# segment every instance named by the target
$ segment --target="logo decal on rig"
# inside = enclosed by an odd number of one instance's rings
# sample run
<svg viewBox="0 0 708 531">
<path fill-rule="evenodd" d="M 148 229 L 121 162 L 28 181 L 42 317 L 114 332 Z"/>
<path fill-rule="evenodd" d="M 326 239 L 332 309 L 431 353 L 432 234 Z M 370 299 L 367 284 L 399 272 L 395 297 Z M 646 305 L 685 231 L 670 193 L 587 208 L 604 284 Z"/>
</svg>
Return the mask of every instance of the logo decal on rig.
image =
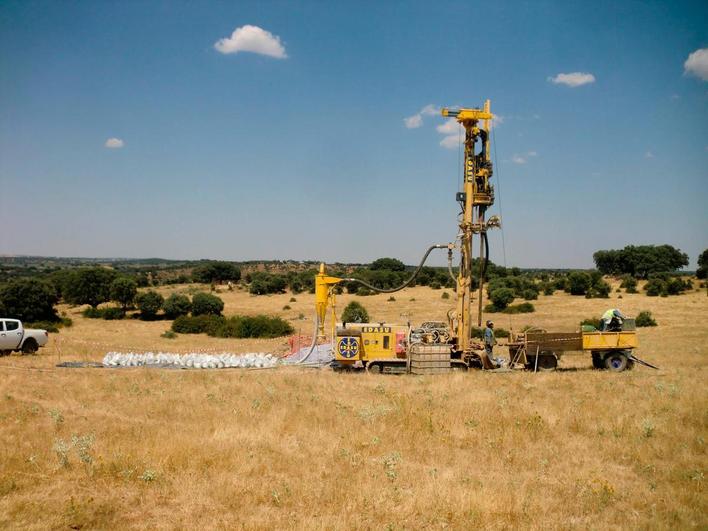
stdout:
<svg viewBox="0 0 708 531">
<path fill-rule="evenodd" d="M 353 337 L 344 337 L 339 340 L 338 347 L 338 352 L 341 357 L 346 358 L 351 358 L 355 357 L 358 353 L 359 349 L 359 344 L 357 339 Z"/>
</svg>

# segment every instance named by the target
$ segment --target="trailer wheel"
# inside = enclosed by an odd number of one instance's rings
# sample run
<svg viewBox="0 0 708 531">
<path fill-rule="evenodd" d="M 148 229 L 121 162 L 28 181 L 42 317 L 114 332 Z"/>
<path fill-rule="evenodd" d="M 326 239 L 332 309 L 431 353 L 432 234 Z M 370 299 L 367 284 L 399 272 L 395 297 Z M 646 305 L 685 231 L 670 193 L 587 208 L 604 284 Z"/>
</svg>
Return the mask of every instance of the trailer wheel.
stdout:
<svg viewBox="0 0 708 531">
<path fill-rule="evenodd" d="M 35 339 L 32 338 L 28 338 L 24 343 L 22 346 L 22 353 L 25 354 L 32 354 L 38 351 L 38 345 Z"/>
<path fill-rule="evenodd" d="M 593 351 L 592 354 L 592 363 L 594 368 L 600 370 L 604 369 L 605 367 L 604 358 L 603 360 L 603 355 L 601 352 Z"/>
<path fill-rule="evenodd" d="M 605 368 L 611 371 L 616 372 L 620 372 L 626 370 L 628 367 L 628 359 L 626 355 L 622 353 L 617 352 L 615 353 L 610 353 L 605 359 Z"/>
<path fill-rule="evenodd" d="M 538 370 L 546 372 L 556 370 L 558 362 L 557 357 L 552 353 L 547 353 L 539 355 L 538 363 Z"/>
</svg>

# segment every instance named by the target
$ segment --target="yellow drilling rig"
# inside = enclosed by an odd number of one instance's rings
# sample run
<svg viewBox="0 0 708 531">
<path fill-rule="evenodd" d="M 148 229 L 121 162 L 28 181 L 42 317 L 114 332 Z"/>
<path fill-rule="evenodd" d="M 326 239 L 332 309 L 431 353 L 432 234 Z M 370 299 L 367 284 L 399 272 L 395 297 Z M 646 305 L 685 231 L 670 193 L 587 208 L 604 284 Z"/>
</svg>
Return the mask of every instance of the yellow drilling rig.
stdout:
<svg viewBox="0 0 708 531">
<path fill-rule="evenodd" d="M 489 257 L 488 230 L 500 227 L 500 218 L 494 215 L 487 217 L 487 211 L 494 204 L 493 169 L 490 153 L 490 133 L 493 117 L 488 99 L 481 108 L 442 109 L 442 116 L 457 121 L 464 131 L 464 160 L 462 184 L 455 197 L 460 206 L 459 231 L 453 242 L 430 246 L 412 275 L 401 285 L 391 289 L 381 289 L 360 279 L 328 276 L 323 263 L 315 280 L 316 311 L 315 332 L 309 352 L 300 362 L 305 362 L 318 343 L 326 341 L 326 313 L 331 309 L 331 338 L 335 362 L 339 368 L 363 367 L 370 372 L 408 372 L 430 374 L 474 367 L 491 370 L 498 368 L 495 360 L 490 359 L 483 344 L 473 339 L 473 290 L 477 285 L 477 327 L 482 325 L 484 280 Z M 447 322 L 428 321 L 413 329 L 409 324 L 369 323 L 337 323 L 335 293 L 337 285 L 345 281 L 359 282 L 374 292 L 391 293 L 403 289 L 412 283 L 434 249 L 447 249 L 448 271 L 456 285 L 456 307 L 447 313 Z M 638 345 L 633 319 L 625 319 L 621 327 L 610 331 L 583 330 L 572 333 L 561 333 L 535 329 L 514 335 L 509 343 L 509 366 L 535 370 L 554 370 L 562 354 L 569 351 L 591 352 L 594 367 L 617 371 L 631 368 L 635 362 L 652 368 L 656 367 L 635 357 L 633 353 Z M 452 260 L 455 249 L 459 252 L 460 261 L 457 275 L 453 273 Z M 479 249 L 476 262 L 472 259 L 477 240 Z"/>
<path fill-rule="evenodd" d="M 464 159 L 462 187 L 455 197 L 461 208 L 458 237 L 451 243 L 431 245 L 419 265 L 407 281 L 394 289 L 381 289 L 359 279 L 328 276 L 323 263 L 315 281 L 316 311 L 316 331 L 310 353 L 318 341 L 325 341 L 327 309 L 331 308 L 331 335 L 335 360 L 342 367 L 352 367 L 358 364 L 373 372 L 399 372 L 427 368 L 429 372 L 440 372 L 454 368 L 466 369 L 473 366 L 489 369 L 497 367 L 486 354 L 483 346 L 472 338 L 474 280 L 478 286 L 477 325 L 482 324 L 482 293 L 489 250 L 487 230 L 501 225 L 498 216 L 487 217 L 487 210 L 494 204 L 494 188 L 490 182 L 493 172 L 490 150 L 490 130 L 493 117 L 488 99 L 482 108 L 442 109 L 442 116 L 456 120 L 464 130 Z M 390 293 L 403 289 L 412 283 L 433 249 L 448 249 L 448 271 L 456 283 L 457 305 L 448 314 L 448 322 L 429 321 L 414 329 L 407 325 L 380 323 L 343 323 L 337 327 L 335 287 L 343 281 L 359 282 L 375 292 Z M 459 251 L 460 261 L 457 275 L 453 274 L 452 259 L 454 249 Z M 479 240 L 478 268 L 473 267 L 474 240 Z"/>
</svg>

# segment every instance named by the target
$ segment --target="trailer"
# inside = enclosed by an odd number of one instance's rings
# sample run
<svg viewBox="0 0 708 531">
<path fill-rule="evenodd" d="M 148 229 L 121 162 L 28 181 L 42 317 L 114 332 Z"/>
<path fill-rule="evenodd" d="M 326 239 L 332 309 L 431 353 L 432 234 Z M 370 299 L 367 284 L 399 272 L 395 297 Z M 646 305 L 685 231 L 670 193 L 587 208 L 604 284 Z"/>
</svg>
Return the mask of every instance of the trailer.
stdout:
<svg viewBox="0 0 708 531">
<path fill-rule="evenodd" d="M 568 352 L 582 352 L 591 354 L 593 368 L 604 369 L 616 372 L 632 369 L 635 362 L 645 363 L 634 356 L 634 350 L 640 347 L 633 319 L 627 319 L 623 322 L 621 331 L 599 331 L 591 327 L 584 327 L 580 331 L 568 333 L 560 332 L 550 332 L 540 329 L 530 329 L 515 335 L 509 344 L 510 366 L 521 366 L 534 372 L 555 370 L 562 355 Z"/>
</svg>

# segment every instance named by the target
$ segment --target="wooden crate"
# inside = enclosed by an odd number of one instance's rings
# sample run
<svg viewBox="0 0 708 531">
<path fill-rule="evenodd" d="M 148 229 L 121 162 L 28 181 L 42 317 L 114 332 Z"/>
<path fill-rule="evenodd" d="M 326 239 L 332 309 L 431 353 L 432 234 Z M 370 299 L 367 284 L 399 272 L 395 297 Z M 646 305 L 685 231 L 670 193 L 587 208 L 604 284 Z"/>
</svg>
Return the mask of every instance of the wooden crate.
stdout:
<svg viewBox="0 0 708 531">
<path fill-rule="evenodd" d="M 449 345 L 442 345 L 436 344 L 432 345 L 422 344 L 416 344 L 411 347 L 409 355 L 409 368 L 411 373 L 420 375 L 435 374 L 449 373 L 451 364 L 450 359 L 451 351 Z"/>
</svg>

